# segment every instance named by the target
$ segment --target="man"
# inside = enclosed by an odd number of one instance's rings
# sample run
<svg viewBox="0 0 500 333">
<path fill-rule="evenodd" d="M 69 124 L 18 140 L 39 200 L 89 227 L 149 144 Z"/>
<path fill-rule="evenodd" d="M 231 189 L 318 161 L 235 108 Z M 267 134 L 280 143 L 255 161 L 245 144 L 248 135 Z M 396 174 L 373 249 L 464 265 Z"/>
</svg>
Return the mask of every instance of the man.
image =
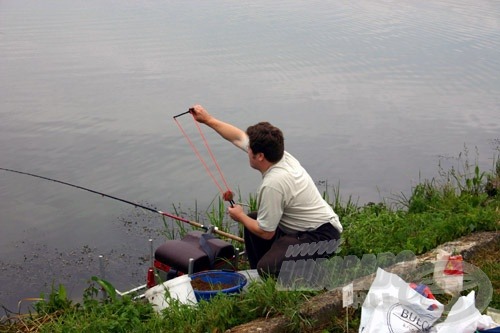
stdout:
<svg viewBox="0 0 500 333">
<path fill-rule="evenodd" d="M 244 234 L 246 251 L 251 269 L 258 269 L 260 274 L 278 275 L 283 261 L 289 259 L 294 245 L 309 244 L 315 245 L 321 242 L 338 243 L 342 229 L 338 216 L 323 198 L 310 176 L 295 158 L 284 150 L 284 138 L 281 130 L 264 121 L 249 127 L 246 132 L 232 125 L 212 117 L 201 105 L 195 105 L 189 110 L 196 120 L 210 127 L 225 139 L 247 152 L 250 166 L 262 173 L 262 181 L 257 195 L 258 213 L 247 215 L 239 204 L 228 208 L 230 217 L 244 226 Z M 294 259 L 312 259 L 329 256 L 334 251 L 319 251 L 306 249 L 294 255 Z"/>
</svg>

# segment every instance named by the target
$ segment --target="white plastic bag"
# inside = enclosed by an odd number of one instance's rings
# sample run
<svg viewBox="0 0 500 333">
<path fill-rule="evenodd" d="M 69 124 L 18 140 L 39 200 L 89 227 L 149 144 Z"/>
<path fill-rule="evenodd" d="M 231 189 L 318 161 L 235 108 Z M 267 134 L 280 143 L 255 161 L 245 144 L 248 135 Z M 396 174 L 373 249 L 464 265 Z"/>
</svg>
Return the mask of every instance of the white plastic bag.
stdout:
<svg viewBox="0 0 500 333">
<path fill-rule="evenodd" d="M 397 333 L 424 332 L 429 330 L 437 319 L 439 319 L 445 307 L 436 300 L 425 297 L 416 291 L 407 283 L 398 276 L 378 268 L 377 273 L 363 304 L 359 332 L 366 333 L 384 332 Z"/>
<path fill-rule="evenodd" d="M 475 306 L 475 292 L 471 291 L 467 296 L 461 296 L 452 307 L 445 321 L 436 325 L 433 332 L 442 333 L 471 333 L 476 332 L 477 329 L 486 329 L 498 327 L 498 324 L 494 323 L 491 317 L 486 315 L 482 315 Z"/>
</svg>

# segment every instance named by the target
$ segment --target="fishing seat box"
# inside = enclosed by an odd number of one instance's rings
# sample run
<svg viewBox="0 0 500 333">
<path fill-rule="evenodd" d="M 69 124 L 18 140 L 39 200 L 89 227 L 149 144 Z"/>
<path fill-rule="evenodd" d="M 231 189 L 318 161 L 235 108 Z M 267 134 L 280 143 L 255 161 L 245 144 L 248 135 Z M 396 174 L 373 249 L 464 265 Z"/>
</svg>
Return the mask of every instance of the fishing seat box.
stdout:
<svg viewBox="0 0 500 333">
<path fill-rule="evenodd" d="M 191 257 L 193 260 L 193 269 L 192 273 L 213 269 L 226 269 L 235 270 L 237 262 L 237 252 L 233 246 L 229 243 L 213 236 L 197 231 L 191 231 L 179 240 L 168 240 L 157 248 L 154 254 L 154 267 L 168 274 L 166 280 L 182 274 L 187 274 L 189 271 L 189 264 Z M 211 260 L 209 253 L 212 256 Z"/>
</svg>

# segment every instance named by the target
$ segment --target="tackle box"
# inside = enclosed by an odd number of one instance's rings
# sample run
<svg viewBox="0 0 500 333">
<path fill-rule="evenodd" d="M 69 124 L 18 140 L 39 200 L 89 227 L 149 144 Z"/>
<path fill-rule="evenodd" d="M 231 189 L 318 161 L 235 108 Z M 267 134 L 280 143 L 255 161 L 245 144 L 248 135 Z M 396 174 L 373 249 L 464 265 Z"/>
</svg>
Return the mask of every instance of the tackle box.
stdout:
<svg viewBox="0 0 500 333">
<path fill-rule="evenodd" d="M 220 269 L 237 270 L 237 251 L 232 244 L 218 238 L 211 234 L 203 233 L 199 231 L 191 231 L 179 240 L 168 240 L 157 248 L 154 254 L 154 266 L 158 271 L 163 273 L 160 277 L 165 281 L 183 274 L 194 273 L 207 270 L 216 269 Z M 191 258 L 192 259 L 191 268 L 190 266 Z"/>
</svg>

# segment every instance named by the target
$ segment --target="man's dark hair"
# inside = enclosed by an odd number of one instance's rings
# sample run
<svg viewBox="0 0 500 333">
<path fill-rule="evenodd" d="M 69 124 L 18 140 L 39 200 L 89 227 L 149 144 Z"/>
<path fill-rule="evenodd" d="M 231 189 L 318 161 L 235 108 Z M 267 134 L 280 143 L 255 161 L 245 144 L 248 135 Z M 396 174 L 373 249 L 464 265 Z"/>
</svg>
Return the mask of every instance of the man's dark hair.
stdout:
<svg viewBox="0 0 500 333">
<path fill-rule="evenodd" d="M 268 122 L 261 122 L 248 128 L 246 132 L 249 138 L 249 146 L 254 154 L 263 153 L 265 157 L 269 162 L 274 163 L 278 162 L 284 156 L 284 139 L 282 131 Z"/>
</svg>

